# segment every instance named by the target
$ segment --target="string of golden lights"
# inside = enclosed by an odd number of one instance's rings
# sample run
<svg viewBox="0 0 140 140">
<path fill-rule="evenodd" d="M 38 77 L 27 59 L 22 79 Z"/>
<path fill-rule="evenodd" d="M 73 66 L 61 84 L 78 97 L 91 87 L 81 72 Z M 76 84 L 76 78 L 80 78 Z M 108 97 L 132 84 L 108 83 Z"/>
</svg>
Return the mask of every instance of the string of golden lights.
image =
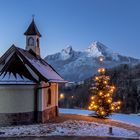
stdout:
<svg viewBox="0 0 140 140">
<path fill-rule="evenodd" d="M 88 108 L 90 110 L 94 110 L 96 112 L 97 116 L 101 117 L 105 117 L 109 115 L 113 112 L 115 112 L 115 111 L 120 109 L 121 105 L 121 101 L 113 102 L 113 100 L 112 96 L 116 89 L 117 88 L 113 85 L 109 85 L 109 83 L 110 77 L 105 75 L 106 69 L 102 67 L 98 69 L 98 71 L 99 75 L 95 76 L 94 81 L 95 79 L 95 86 L 91 87 L 92 94 L 93 93 L 95 94 L 91 96 L 90 99 L 91 100 L 90 104 Z M 104 60 L 103 57 L 100 57 L 99 59 L 100 63 L 103 63 Z"/>
</svg>

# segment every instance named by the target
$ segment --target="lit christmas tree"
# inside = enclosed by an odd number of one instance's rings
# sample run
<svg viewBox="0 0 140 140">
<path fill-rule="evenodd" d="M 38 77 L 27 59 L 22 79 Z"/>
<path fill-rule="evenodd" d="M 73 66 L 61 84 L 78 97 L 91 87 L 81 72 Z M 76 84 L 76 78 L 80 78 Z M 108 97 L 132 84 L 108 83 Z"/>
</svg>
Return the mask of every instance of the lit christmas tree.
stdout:
<svg viewBox="0 0 140 140">
<path fill-rule="evenodd" d="M 95 75 L 94 82 L 95 80 L 95 85 L 92 86 L 90 90 L 93 95 L 91 96 L 90 101 L 89 110 L 94 110 L 97 116 L 101 118 L 103 118 L 109 116 L 109 115 L 117 110 L 119 110 L 121 105 L 121 101 L 113 102 L 113 98 L 112 97 L 115 90 L 116 89 L 114 85 L 109 85 L 110 77 L 105 75 L 106 70 L 104 69 L 106 68 L 99 68 L 98 71 L 99 74 L 96 77 Z M 103 63 L 103 57 L 99 57 L 100 63 Z"/>
</svg>

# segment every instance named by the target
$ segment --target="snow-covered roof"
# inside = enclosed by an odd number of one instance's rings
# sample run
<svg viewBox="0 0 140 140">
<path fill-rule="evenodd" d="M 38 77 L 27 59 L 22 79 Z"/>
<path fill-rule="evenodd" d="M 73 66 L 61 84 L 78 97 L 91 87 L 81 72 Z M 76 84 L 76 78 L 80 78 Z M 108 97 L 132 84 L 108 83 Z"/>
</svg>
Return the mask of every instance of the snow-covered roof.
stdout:
<svg viewBox="0 0 140 140">
<path fill-rule="evenodd" d="M 16 75 L 12 75 L 14 74 L 12 73 L 7 72 L 5 76 L 4 73 L 0 76 L 0 84 L 31 84 L 31 85 L 36 83 L 32 81 L 23 76 L 21 76 L 17 73 Z"/>
<path fill-rule="evenodd" d="M 0 72 L 0 78 L 1 82 L 0 83 L 8 81 L 8 82 L 16 80 L 14 81 L 25 81 L 24 78 L 25 76 L 27 81 L 30 79 L 30 82 L 33 81 L 37 83 L 38 82 L 43 81 L 48 82 L 65 83 L 64 79 L 45 61 L 39 56 L 37 55 L 32 51 L 28 51 L 17 47 L 13 45 L 9 50 L 5 52 L 5 53 L 0 59 L 0 63 L 1 65 L 4 64 Z M 14 80 L 10 80 L 13 78 L 14 76 Z M 13 74 L 13 75 L 11 74 L 12 72 Z M 9 79 L 6 78 L 9 77 Z M 22 79 L 22 80 L 20 79 L 21 77 Z M 12 54 L 11 56 L 9 55 Z"/>
</svg>

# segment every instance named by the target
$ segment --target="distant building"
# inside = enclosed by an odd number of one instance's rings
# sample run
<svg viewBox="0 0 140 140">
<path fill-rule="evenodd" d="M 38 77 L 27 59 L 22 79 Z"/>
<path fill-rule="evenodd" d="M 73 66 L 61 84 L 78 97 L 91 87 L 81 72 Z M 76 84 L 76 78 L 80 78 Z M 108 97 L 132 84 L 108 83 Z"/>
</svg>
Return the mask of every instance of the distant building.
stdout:
<svg viewBox="0 0 140 140">
<path fill-rule="evenodd" d="M 77 85 L 79 86 L 84 84 L 84 81 L 80 81 L 78 82 L 69 82 L 65 83 L 65 87 L 67 88 L 68 87 L 78 86 Z"/>
<path fill-rule="evenodd" d="M 75 85 L 75 82 L 67 82 L 66 84 L 65 82 L 65 87 L 71 87 Z"/>
<path fill-rule="evenodd" d="M 77 82 L 77 85 L 83 85 L 84 83 L 84 81 L 81 81 Z"/>
<path fill-rule="evenodd" d="M 41 58 L 40 53 L 40 39 L 41 35 L 39 32 L 33 19 L 27 30 L 24 34 L 26 37 L 26 50 L 17 47 L 13 45 L 6 51 L 0 59 L 0 125 L 24 124 L 32 123 L 35 122 L 39 122 L 43 123 L 52 118 L 56 117 L 58 114 L 58 83 L 66 83 L 57 72 L 46 62 Z"/>
</svg>

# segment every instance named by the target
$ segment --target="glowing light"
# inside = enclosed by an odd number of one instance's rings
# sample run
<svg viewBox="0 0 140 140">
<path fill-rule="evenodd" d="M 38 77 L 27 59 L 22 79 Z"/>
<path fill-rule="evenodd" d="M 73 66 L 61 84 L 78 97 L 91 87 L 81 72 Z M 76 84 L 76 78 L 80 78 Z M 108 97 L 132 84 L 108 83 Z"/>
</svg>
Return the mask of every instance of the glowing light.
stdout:
<svg viewBox="0 0 140 140">
<path fill-rule="evenodd" d="M 99 74 L 101 72 L 101 68 L 99 68 L 98 71 Z"/>
<path fill-rule="evenodd" d="M 114 90 L 112 89 L 110 90 L 111 94 Z"/>
<path fill-rule="evenodd" d="M 99 93 L 99 96 L 102 96 L 103 94 L 103 92 L 101 90 Z"/>
<path fill-rule="evenodd" d="M 92 109 L 89 105 L 88 109 L 91 110 Z"/>
<path fill-rule="evenodd" d="M 103 74 L 105 73 L 105 68 L 99 68 L 98 71 L 98 73 Z"/>
<path fill-rule="evenodd" d="M 102 100 L 97 101 L 100 103 L 101 103 Z"/>
<path fill-rule="evenodd" d="M 89 105 L 92 107 L 93 105 L 94 104 Z"/>
<path fill-rule="evenodd" d="M 93 108 L 96 109 L 99 107 L 96 105 L 94 105 Z"/>
<path fill-rule="evenodd" d="M 114 112 L 115 109 L 113 105 L 111 108 L 111 110 L 113 110 Z"/>
<path fill-rule="evenodd" d="M 107 102 L 110 103 L 112 102 L 112 99 L 108 99 Z"/>
<path fill-rule="evenodd" d="M 105 61 L 104 60 L 103 57 L 100 57 L 99 60 L 101 62 Z"/>
<path fill-rule="evenodd" d="M 115 86 L 112 86 L 112 89 L 115 89 Z"/>
<path fill-rule="evenodd" d="M 106 97 L 109 97 L 110 95 L 110 93 L 108 93 L 107 92 Z"/>
<path fill-rule="evenodd" d="M 95 97 L 93 96 L 91 96 L 91 100 L 94 100 Z"/>
<path fill-rule="evenodd" d="M 102 72 L 105 72 L 105 68 L 102 68 Z"/>
<path fill-rule="evenodd" d="M 121 105 L 121 101 L 116 102 L 120 105 Z"/>
<path fill-rule="evenodd" d="M 98 81 L 99 79 L 98 75 L 97 77 L 96 75 L 95 80 Z"/>
<path fill-rule="evenodd" d="M 120 106 L 118 106 L 117 108 L 119 111 L 120 107 Z"/>
<path fill-rule="evenodd" d="M 115 86 L 111 86 L 111 88 L 110 92 L 112 92 L 113 93 L 115 89 Z"/>
<path fill-rule="evenodd" d="M 60 94 L 60 99 L 64 99 L 65 97 L 63 93 Z"/>
<path fill-rule="evenodd" d="M 92 100 L 92 104 L 95 104 L 94 100 L 93 102 Z"/>
<path fill-rule="evenodd" d="M 106 113 L 103 111 L 101 111 L 101 114 L 104 115 Z"/>
</svg>

